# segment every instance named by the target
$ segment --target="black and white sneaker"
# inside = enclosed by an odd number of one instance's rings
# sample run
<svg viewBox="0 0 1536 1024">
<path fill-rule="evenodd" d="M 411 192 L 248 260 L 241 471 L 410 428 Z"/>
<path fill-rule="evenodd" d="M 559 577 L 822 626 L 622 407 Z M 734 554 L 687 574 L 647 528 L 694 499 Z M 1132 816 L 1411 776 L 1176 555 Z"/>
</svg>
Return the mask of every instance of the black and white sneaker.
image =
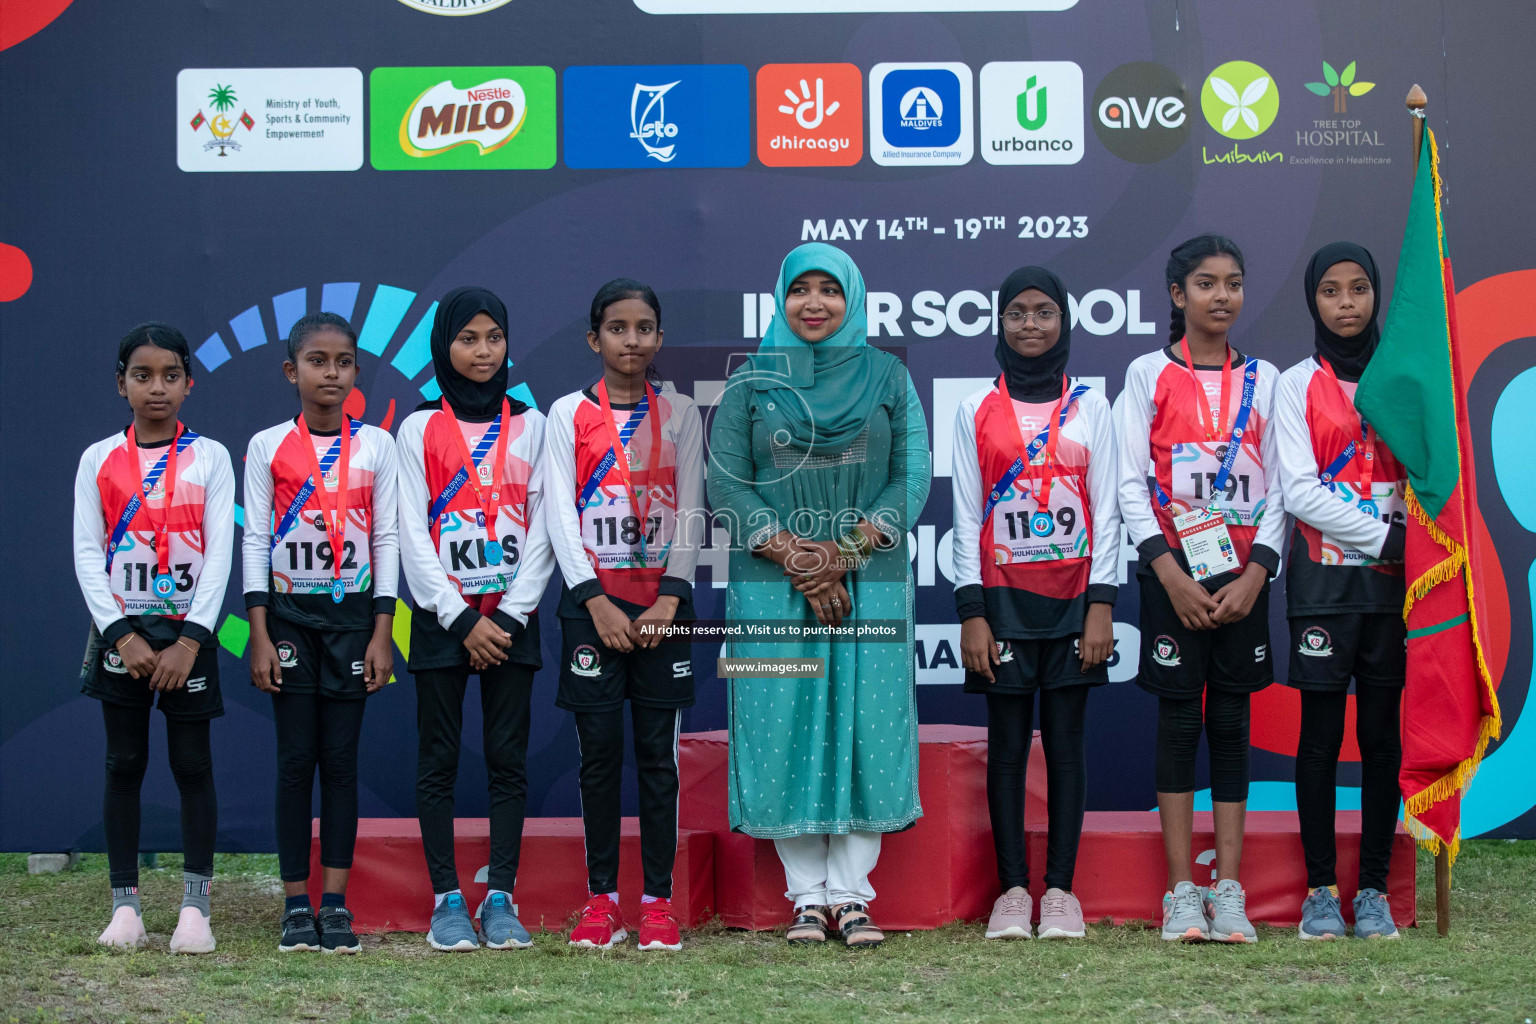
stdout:
<svg viewBox="0 0 1536 1024">
<path fill-rule="evenodd" d="M 307 906 L 296 908 L 285 912 L 281 919 L 281 937 L 278 949 L 283 952 L 317 951 L 321 949 L 321 936 L 317 926 L 315 911 L 312 907 Z"/>
<path fill-rule="evenodd" d="M 360 943 L 352 927 L 353 913 L 344 907 L 327 906 L 319 909 L 318 918 L 321 951 L 330 954 L 355 954 L 360 952 Z"/>
</svg>

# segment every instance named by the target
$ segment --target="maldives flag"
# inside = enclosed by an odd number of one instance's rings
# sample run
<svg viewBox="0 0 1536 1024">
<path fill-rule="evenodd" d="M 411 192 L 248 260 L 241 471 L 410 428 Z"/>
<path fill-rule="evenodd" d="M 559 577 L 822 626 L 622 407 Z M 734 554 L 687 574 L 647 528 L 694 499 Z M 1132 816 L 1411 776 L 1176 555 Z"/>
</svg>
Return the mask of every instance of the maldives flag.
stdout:
<svg viewBox="0 0 1536 1024">
<path fill-rule="evenodd" d="M 1408 831 L 1434 853 L 1445 843 L 1453 859 L 1460 845 L 1460 801 L 1491 739 L 1498 737 L 1501 726 L 1495 683 L 1487 668 L 1479 625 L 1481 593 L 1473 518 L 1477 497 L 1466 397 L 1470 376 L 1468 358 L 1458 342 L 1451 263 L 1446 251 L 1440 204 L 1441 183 L 1433 134 L 1426 126 L 1389 313 L 1378 348 L 1360 382 L 1355 403 L 1406 469 L 1409 477 L 1406 551 L 1408 664 L 1402 714 L 1403 760 L 1399 777 Z"/>
<path fill-rule="evenodd" d="M 255 125 L 255 121 L 247 112 L 243 110 L 239 120 L 242 125 L 246 127 L 248 131 L 254 129 Z"/>
</svg>

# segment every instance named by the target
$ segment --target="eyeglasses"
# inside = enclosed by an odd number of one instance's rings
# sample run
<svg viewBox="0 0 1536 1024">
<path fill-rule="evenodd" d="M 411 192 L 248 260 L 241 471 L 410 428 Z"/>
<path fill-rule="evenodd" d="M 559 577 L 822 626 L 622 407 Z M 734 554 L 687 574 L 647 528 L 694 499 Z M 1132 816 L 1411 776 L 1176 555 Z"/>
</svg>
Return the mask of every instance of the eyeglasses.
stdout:
<svg viewBox="0 0 1536 1024">
<path fill-rule="evenodd" d="M 1009 310 L 1003 313 L 1002 317 L 1005 327 L 1011 331 L 1024 330 L 1032 316 L 1037 324 L 1042 330 L 1049 330 L 1060 315 L 1058 311 L 1050 309 L 1043 309 L 1035 312 L 1024 312 L 1017 310 Z"/>
</svg>

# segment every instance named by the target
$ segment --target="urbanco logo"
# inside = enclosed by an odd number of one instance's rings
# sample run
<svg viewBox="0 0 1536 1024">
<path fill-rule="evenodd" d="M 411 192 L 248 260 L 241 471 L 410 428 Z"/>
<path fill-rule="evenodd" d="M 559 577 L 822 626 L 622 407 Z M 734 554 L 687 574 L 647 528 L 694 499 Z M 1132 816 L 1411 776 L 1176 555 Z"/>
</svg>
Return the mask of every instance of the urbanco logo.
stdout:
<svg viewBox="0 0 1536 1024">
<path fill-rule="evenodd" d="M 876 65 L 870 72 L 871 134 L 871 156 L 881 165 L 956 165 L 968 162 L 973 154 L 972 117 L 972 83 L 970 67 L 960 63 L 889 63 Z"/>
<path fill-rule="evenodd" d="M 742 65 L 672 65 L 662 66 L 569 67 L 564 72 L 564 123 L 565 163 L 574 168 L 738 167 L 746 163 L 750 155 L 749 75 Z"/>
<path fill-rule="evenodd" d="M 1323 66 L 1324 81 L 1304 83 L 1306 89 L 1318 96 L 1333 96 L 1333 114 L 1347 114 L 1347 100 L 1349 96 L 1360 97 L 1371 91 L 1376 84 L 1372 82 L 1358 81 L 1356 77 L 1356 61 L 1351 61 L 1342 72 L 1338 72 L 1325 60 Z"/>
<path fill-rule="evenodd" d="M 1091 114 L 1096 135 L 1112 154 L 1129 162 L 1150 163 L 1164 159 L 1176 152 L 1188 138 L 1190 127 L 1186 88 L 1179 77 L 1165 66 L 1148 62 L 1131 62 L 1114 69 L 1099 84 L 1092 98 Z"/>
<path fill-rule="evenodd" d="M 1233 140 L 1247 140 L 1262 134 L 1272 125 L 1278 113 L 1279 102 L 1278 89 L 1269 73 L 1257 64 L 1240 60 L 1223 63 L 1207 76 L 1201 94 L 1201 105 L 1206 121 L 1220 134 Z"/>
<path fill-rule="evenodd" d="M 863 147 L 862 102 L 862 72 L 853 64 L 770 64 L 758 70 L 756 110 L 758 158 L 767 166 L 851 166 L 861 160 Z"/>
<path fill-rule="evenodd" d="M 376 68 L 370 73 L 371 161 L 376 169 L 387 170 L 541 169 L 555 165 L 555 76 L 551 67 L 454 67 Z"/>
<path fill-rule="evenodd" d="M 1070 61 L 989 62 L 980 71 L 981 145 L 984 159 L 993 164 L 1073 164 L 1081 160 L 1083 148 L 1083 80 L 1080 66 Z"/>
</svg>

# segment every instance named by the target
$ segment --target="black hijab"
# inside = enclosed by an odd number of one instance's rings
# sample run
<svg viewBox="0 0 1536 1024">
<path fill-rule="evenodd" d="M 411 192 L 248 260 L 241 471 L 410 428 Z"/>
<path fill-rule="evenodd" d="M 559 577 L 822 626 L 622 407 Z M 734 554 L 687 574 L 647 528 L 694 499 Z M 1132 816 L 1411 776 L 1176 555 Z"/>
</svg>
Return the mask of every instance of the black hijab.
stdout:
<svg viewBox="0 0 1536 1024">
<path fill-rule="evenodd" d="M 461 287 L 448 292 L 438 305 L 430 336 L 430 348 L 438 386 L 456 415 L 467 420 L 488 420 L 498 415 L 508 387 L 508 368 L 504 363 L 489 381 L 476 383 L 454 369 L 449 350 L 457 334 L 478 314 L 487 313 L 506 335 L 508 318 L 505 306 L 491 291 L 477 287 Z M 529 407 L 518 399 L 508 398 L 513 416 L 523 412 Z"/>
<path fill-rule="evenodd" d="M 1325 356 L 1341 379 L 1357 381 L 1363 373 L 1379 341 L 1380 332 L 1377 320 L 1380 298 L 1380 285 L 1378 269 L 1372 256 L 1365 248 L 1350 242 L 1335 242 L 1320 248 L 1312 257 L 1307 269 L 1304 282 L 1307 307 L 1314 321 L 1316 351 L 1321 359 Z M 1370 318 L 1364 330 L 1356 336 L 1348 338 L 1337 335 L 1324 324 L 1316 303 L 1316 288 L 1332 266 L 1345 261 L 1355 262 L 1363 268 L 1370 280 L 1375 294 Z"/>
<path fill-rule="evenodd" d="M 1004 374 L 1010 395 L 1016 400 L 1034 402 L 1053 401 L 1061 396 L 1063 375 L 1070 355 L 1070 312 L 1066 289 L 1052 272 L 1040 266 L 1025 266 L 1009 275 L 998 293 L 996 358 Z M 1061 310 L 1061 327 L 1058 340 L 1053 347 L 1038 357 L 1030 358 L 1015 352 L 1007 343 L 1002 312 L 1011 301 L 1023 291 L 1032 287 L 1047 295 Z"/>
</svg>

